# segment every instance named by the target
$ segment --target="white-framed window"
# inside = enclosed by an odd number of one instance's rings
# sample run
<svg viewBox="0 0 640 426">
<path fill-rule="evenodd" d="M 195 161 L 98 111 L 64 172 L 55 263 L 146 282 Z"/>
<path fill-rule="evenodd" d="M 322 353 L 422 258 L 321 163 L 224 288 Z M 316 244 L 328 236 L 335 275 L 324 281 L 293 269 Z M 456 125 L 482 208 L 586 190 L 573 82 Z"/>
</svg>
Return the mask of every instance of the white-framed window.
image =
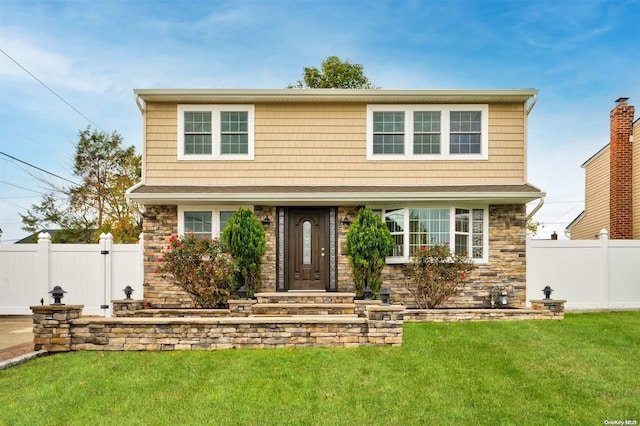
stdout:
<svg viewBox="0 0 640 426">
<path fill-rule="evenodd" d="M 254 113 L 255 109 L 253 105 L 178 105 L 177 110 L 178 117 L 177 136 L 177 156 L 179 160 L 254 160 Z"/>
<path fill-rule="evenodd" d="M 488 160 L 488 104 L 416 105 L 367 105 L 367 160 Z"/>
<path fill-rule="evenodd" d="M 223 230 L 229 220 L 235 211 L 239 209 L 239 206 L 178 206 L 178 235 L 183 235 L 191 233 L 202 238 L 220 238 Z"/>
<path fill-rule="evenodd" d="M 415 206 L 389 209 L 379 208 L 373 210 L 379 213 L 391 233 L 394 243 L 387 259 L 387 263 L 406 263 L 417 249 L 439 244 L 449 245 L 454 253 L 468 257 L 478 263 L 486 263 L 488 259 L 488 209 L 484 207 Z"/>
</svg>

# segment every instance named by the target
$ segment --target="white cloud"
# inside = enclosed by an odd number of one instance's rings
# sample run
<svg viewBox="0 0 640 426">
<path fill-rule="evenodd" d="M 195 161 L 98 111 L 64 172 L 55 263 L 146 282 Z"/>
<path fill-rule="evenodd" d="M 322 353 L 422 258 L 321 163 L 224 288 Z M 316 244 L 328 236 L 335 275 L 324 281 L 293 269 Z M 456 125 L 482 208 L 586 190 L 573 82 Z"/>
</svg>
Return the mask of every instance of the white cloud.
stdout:
<svg viewBox="0 0 640 426">
<path fill-rule="evenodd" d="M 7 80 L 31 83 L 36 80 L 25 71 L 26 70 L 57 93 L 58 89 L 68 89 L 81 92 L 92 93 L 104 93 L 112 84 L 106 73 L 101 73 L 99 69 L 85 67 L 73 58 L 71 54 L 61 52 L 34 41 L 29 37 L 25 37 L 20 34 L 9 29 L 3 29 L 2 39 L 0 46 L 4 52 L 13 59 L 1 54 L 0 61 L 0 76 L 1 80 Z"/>
</svg>

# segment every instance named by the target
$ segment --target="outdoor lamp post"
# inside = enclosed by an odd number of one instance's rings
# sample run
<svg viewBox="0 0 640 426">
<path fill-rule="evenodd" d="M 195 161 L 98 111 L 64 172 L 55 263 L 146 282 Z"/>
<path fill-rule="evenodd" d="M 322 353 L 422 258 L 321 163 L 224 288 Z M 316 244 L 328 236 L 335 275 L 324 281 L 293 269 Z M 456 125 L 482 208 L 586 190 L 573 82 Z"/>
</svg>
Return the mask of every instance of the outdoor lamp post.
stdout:
<svg viewBox="0 0 640 426">
<path fill-rule="evenodd" d="M 247 298 L 248 293 L 244 286 L 242 285 L 237 291 L 238 295 L 241 300 L 246 300 Z"/>
<path fill-rule="evenodd" d="M 541 291 L 544 293 L 545 297 L 545 299 L 550 299 L 551 294 L 554 290 L 549 286 L 548 285 Z"/>
<path fill-rule="evenodd" d="M 62 305 L 61 300 L 64 296 L 65 291 L 59 286 L 54 286 L 54 288 L 48 293 L 53 297 L 54 301 L 55 302 L 51 305 L 54 306 L 58 306 Z"/>
<path fill-rule="evenodd" d="M 125 294 L 125 299 L 129 300 L 130 299 L 131 299 L 132 292 L 134 291 L 130 285 L 127 285 L 123 290 L 123 291 Z"/>
<path fill-rule="evenodd" d="M 363 291 L 363 296 L 364 300 L 370 300 L 373 292 L 372 293 L 372 289 L 367 285 Z"/>
<path fill-rule="evenodd" d="M 380 292 L 380 296 L 382 303 L 382 305 L 389 305 L 390 297 L 391 293 L 389 288 L 387 287 L 383 287 Z"/>
</svg>

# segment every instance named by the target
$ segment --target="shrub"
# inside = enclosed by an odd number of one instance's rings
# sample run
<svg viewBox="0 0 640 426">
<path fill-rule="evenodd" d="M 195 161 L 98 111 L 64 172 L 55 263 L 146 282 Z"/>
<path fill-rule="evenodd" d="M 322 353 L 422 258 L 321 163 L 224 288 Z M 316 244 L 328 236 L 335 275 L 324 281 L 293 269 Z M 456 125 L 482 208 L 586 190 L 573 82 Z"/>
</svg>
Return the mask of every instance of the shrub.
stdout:
<svg viewBox="0 0 640 426">
<path fill-rule="evenodd" d="M 417 305 L 421 309 L 438 307 L 447 297 L 455 294 L 464 284 L 469 273 L 473 268 L 473 261 L 465 257 L 453 254 L 448 245 L 436 245 L 427 247 L 422 247 L 414 253 L 413 257 L 404 270 L 407 279 L 406 286 L 413 296 Z"/>
<path fill-rule="evenodd" d="M 232 216 L 225 227 L 222 234 L 222 239 L 226 244 L 237 265 L 236 282 L 236 288 L 244 286 L 250 298 L 261 288 L 261 271 L 262 259 L 266 251 L 266 239 L 264 230 L 261 224 L 256 218 L 251 210 L 239 208 Z"/>
<path fill-rule="evenodd" d="M 182 237 L 172 236 L 162 258 L 158 259 L 159 263 L 158 272 L 166 279 L 170 279 L 191 296 L 198 307 L 205 308 L 215 308 L 226 307 L 234 282 L 235 262 L 229 255 L 225 253 L 219 240 L 199 238 L 191 234 Z"/>
<path fill-rule="evenodd" d="M 374 298 L 378 296 L 381 285 L 381 274 L 387 257 L 393 244 L 393 239 L 387 227 L 380 217 L 367 208 L 360 210 L 357 216 L 347 232 L 345 247 L 346 254 L 349 258 L 356 295 L 362 298 L 365 287 L 369 286 Z"/>
</svg>

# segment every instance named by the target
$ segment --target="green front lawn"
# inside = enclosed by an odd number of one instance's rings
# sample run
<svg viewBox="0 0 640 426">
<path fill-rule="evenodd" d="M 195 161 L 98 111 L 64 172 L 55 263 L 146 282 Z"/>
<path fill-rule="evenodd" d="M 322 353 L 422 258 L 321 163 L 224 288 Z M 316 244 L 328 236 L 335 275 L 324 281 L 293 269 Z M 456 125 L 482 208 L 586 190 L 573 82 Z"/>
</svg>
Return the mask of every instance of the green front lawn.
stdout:
<svg viewBox="0 0 640 426">
<path fill-rule="evenodd" d="M 533 424 L 602 425 L 607 420 L 640 420 L 640 311 L 629 312 L 570 314 L 562 321 L 529 321 L 404 325 L 404 346 L 396 348 L 229 350 L 214 352 L 87 352 L 62 354 L 41 358 L 0 372 L 0 424 L 15 425 L 48 424 L 116 425 L 241 424 L 324 424 L 328 425 L 405 424 Z"/>
</svg>

